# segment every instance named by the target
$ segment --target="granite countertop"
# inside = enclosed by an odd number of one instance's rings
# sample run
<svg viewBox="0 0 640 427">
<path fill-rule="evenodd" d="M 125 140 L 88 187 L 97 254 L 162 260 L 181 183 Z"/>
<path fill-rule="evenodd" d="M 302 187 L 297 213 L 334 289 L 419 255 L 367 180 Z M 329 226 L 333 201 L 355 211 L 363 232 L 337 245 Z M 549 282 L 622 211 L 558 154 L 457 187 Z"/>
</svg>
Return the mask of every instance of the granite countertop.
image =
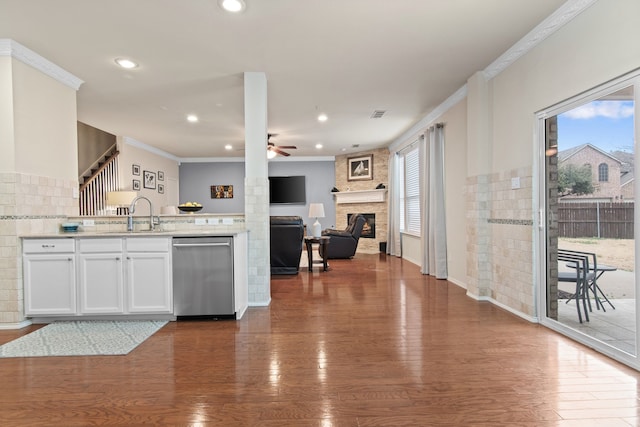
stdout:
<svg viewBox="0 0 640 427">
<path fill-rule="evenodd" d="M 245 230 L 232 230 L 234 231 L 212 230 L 182 230 L 164 231 L 166 230 L 151 231 L 147 230 L 130 232 L 124 231 L 85 231 L 71 232 L 43 233 L 19 236 L 22 238 L 74 238 L 99 237 L 149 237 L 153 236 L 176 237 L 187 237 L 192 236 L 196 237 L 209 236 L 233 236 L 248 232 Z"/>
</svg>

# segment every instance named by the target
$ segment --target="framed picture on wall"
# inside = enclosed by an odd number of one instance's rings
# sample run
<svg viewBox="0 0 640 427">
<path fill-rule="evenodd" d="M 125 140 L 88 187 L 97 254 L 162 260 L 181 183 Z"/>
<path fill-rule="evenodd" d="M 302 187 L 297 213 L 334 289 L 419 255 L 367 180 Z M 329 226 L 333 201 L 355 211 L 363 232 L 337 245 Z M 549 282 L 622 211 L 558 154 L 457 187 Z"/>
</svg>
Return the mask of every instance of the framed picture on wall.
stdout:
<svg viewBox="0 0 640 427">
<path fill-rule="evenodd" d="M 140 174 L 140 166 L 135 164 L 133 164 L 132 167 L 132 175 L 137 176 L 141 175 Z"/>
<path fill-rule="evenodd" d="M 156 173 L 154 172 L 148 171 L 144 171 L 143 182 L 143 187 L 149 189 L 156 189 Z"/>
<path fill-rule="evenodd" d="M 157 174 L 157 180 L 160 181 L 164 181 L 164 172 L 162 171 L 158 171 Z"/>
<path fill-rule="evenodd" d="M 140 180 L 138 180 L 134 179 L 132 185 L 132 189 L 135 191 L 139 191 L 140 189 Z"/>
<path fill-rule="evenodd" d="M 233 198 L 233 185 L 213 185 L 210 187 L 211 191 L 211 199 L 222 199 Z"/>
<path fill-rule="evenodd" d="M 373 154 L 368 155 L 364 156 L 349 158 L 347 160 L 348 163 L 347 168 L 347 177 L 348 181 L 367 180 L 373 180 Z"/>
<path fill-rule="evenodd" d="M 158 184 L 157 189 L 158 189 L 158 193 L 160 194 L 164 194 L 164 185 L 162 184 Z"/>
</svg>

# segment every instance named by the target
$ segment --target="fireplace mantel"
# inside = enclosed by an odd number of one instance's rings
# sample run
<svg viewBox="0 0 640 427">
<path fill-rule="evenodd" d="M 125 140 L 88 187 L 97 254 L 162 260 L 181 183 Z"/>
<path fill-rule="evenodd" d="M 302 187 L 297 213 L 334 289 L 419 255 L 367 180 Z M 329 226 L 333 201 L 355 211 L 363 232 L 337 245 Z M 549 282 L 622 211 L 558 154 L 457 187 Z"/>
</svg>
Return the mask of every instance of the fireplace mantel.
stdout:
<svg viewBox="0 0 640 427">
<path fill-rule="evenodd" d="M 333 193 L 335 197 L 337 204 L 356 203 L 369 203 L 384 202 L 387 189 L 376 189 L 374 190 L 367 190 L 353 191 L 337 192 Z"/>
</svg>

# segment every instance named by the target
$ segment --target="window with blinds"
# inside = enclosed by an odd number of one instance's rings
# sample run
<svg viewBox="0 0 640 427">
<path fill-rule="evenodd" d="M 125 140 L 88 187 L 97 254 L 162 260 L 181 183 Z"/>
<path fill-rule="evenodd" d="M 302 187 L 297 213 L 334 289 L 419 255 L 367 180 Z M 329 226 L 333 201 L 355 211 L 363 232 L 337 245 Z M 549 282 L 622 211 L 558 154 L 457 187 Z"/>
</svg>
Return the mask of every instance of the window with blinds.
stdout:
<svg viewBox="0 0 640 427">
<path fill-rule="evenodd" d="M 408 151 L 401 156 L 399 160 L 400 180 L 400 230 L 411 234 L 420 235 L 420 200 L 419 163 L 419 151 L 417 147 Z"/>
</svg>

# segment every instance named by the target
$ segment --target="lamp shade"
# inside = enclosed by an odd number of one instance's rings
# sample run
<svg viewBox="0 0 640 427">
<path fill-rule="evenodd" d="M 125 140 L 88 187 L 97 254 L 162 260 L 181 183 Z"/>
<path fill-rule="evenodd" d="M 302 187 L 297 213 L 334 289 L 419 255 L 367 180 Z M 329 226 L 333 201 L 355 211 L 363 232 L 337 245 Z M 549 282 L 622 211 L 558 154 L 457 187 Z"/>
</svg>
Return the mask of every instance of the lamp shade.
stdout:
<svg viewBox="0 0 640 427">
<path fill-rule="evenodd" d="M 106 203 L 109 206 L 129 206 L 130 204 L 137 195 L 137 191 L 113 191 L 113 192 L 107 192 Z"/>
<path fill-rule="evenodd" d="M 311 203 L 309 209 L 309 217 L 312 218 L 323 218 L 325 215 L 324 211 L 324 207 L 322 203 Z"/>
</svg>

